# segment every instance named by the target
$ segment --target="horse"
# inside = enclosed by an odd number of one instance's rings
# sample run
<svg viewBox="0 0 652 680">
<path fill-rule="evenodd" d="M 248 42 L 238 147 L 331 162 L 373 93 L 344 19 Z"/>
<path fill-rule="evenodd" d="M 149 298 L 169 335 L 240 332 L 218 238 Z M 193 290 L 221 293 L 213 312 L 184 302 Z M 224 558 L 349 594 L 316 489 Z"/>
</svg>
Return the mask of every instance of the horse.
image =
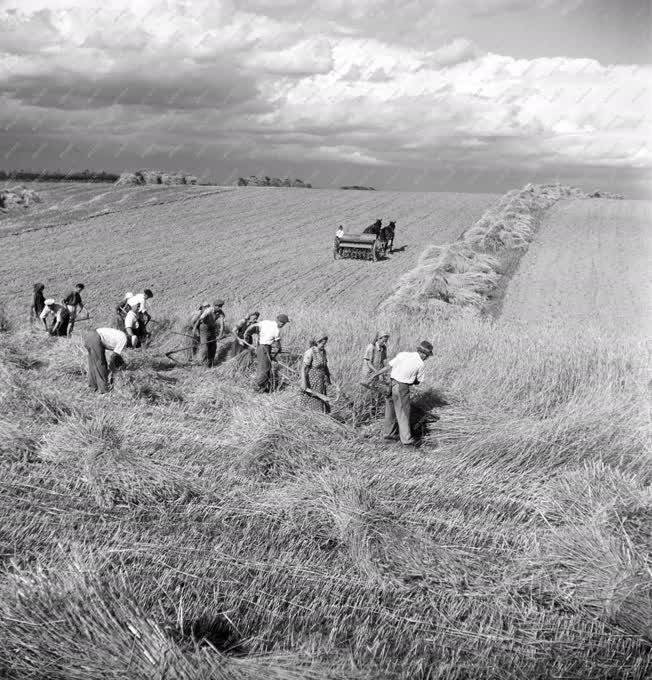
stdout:
<svg viewBox="0 0 652 680">
<path fill-rule="evenodd" d="M 375 223 L 371 225 L 364 229 L 363 234 L 373 234 L 379 237 L 382 227 L 382 222 L 379 218 Z"/>
<path fill-rule="evenodd" d="M 394 242 L 395 230 L 395 222 L 391 221 L 389 224 L 381 229 L 380 236 L 381 240 L 385 242 L 387 249 L 392 252 Z"/>
</svg>

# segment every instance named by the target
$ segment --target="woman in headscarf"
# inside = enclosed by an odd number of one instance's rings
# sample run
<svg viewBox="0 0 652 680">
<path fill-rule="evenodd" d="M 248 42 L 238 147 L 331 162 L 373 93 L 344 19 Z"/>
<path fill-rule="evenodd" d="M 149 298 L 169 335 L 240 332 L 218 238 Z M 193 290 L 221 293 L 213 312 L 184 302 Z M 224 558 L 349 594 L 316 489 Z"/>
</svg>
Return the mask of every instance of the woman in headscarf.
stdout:
<svg viewBox="0 0 652 680">
<path fill-rule="evenodd" d="M 259 311 L 254 311 L 244 318 L 239 320 L 235 325 L 231 331 L 234 336 L 230 351 L 230 357 L 235 357 L 244 350 L 252 349 L 246 345 L 254 345 L 254 340 L 253 333 L 246 333 L 247 329 L 254 324 L 258 322 L 260 315 Z"/>
<path fill-rule="evenodd" d="M 378 331 L 370 344 L 366 347 L 363 359 L 361 381 L 366 382 L 370 376 L 379 370 L 385 367 L 387 363 L 387 342 L 390 336 L 389 332 L 383 331 Z"/>
<path fill-rule="evenodd" d="M 329 336 L 324 333 L 314 336 L 311 340 L 309 349 L 304 354 L 300 371 L 301 389 L 300 404 L 305 408 L 326 413 L 330 413 L 330 407 L 326 400 L 320 399 L 317 395 L 327 396 L 327 386 L 331 384 L 331 379 L 325 347 Z"/>
<path fill-rule="evenodd" d="M 45 287 L 43 283 L 36 283 L 33 287 L 33 293 L 30 311 L 30 324 L 39 319 L 45 305 L 44 289 Z"/>
</svg>

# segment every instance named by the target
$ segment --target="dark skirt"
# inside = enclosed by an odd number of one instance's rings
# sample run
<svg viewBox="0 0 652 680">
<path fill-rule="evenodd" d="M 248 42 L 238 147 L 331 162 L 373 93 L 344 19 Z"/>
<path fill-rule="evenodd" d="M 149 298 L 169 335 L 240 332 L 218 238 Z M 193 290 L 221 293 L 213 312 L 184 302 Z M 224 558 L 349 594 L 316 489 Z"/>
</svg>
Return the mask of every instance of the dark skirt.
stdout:
<svg viewBox="0 0 652 680">
<path fill-rule="evenodd" d="M 91 388 L 101 393 L 105 393 L 109 391 L 108 380 L 108 367 L 105 353 L 105 349 L 98 333 L 94 330 L 84 333 L 84 345 L 88 352 L 88 383 Z"/>
</svg>

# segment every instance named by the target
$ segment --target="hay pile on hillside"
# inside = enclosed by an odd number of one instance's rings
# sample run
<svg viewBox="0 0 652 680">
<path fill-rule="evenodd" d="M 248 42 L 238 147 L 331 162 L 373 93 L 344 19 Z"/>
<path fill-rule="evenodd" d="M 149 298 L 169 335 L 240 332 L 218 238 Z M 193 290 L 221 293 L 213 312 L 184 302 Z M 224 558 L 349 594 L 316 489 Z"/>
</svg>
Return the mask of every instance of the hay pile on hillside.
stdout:
<svg viewBox="0 0 652 680">
<path fill-rule="evenodd" d="M 144 169 L 133 172 L 122 172 L 115 184 L 119 186 L 137 186 L 158 184 L 159 185 L 194 185 L 198 184 L 198 180 L 196 176 L 186 174 L 182 172 L 173 173 L 157 170 Z"/>
<path fill-rule="evenodd" d="M 13 209 L 20 208 L 29 208 L 32 204 L 41 202 L 41 198 L 39 194 L 32 189 L 27 188 L 23 186 L 17 186 L 6 189 L 0 190 L 0 211 L 7 212 Z"/>
<path fill-rule="evenodd" d="M 545 212 L 561 199 L 585 199 L 599 197 L 620 197 L 614 193 L 596 192 L 589 194 L 578 188 L 557 184 L 538 184 L 528 183 L 524 188 L 506 193 L 496 204 L 492 206 L 454 243 L 442 246 L 432 246 L 424 251 L 416 267 L 401 278 L 396 292 L 384 302 L 383 307 L 400 308 L 413 311 L 420 310 L 436 311 L 439 315 L 458 315 L 460 307 L 473 307 L 479 312 L 491 297 L 505 272 L 514 266 L 515 260 L 525 252 L 539 225 Z M 454 309 L 445 309 L 450 304 Z"/>
</svg>

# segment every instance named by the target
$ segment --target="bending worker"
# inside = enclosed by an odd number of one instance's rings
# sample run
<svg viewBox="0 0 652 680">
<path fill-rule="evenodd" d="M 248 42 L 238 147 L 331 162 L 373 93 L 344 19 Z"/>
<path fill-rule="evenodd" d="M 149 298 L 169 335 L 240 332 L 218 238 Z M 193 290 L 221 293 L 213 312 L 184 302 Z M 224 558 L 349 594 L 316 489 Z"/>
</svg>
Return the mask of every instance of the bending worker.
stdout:
<svg viewBox="0 0 652 680">
<path fill-rule="evenodd" d="M 268 392 L 273 389 L 274 379 L 272 361 L 281 350 L 280 339 L 280 331 L 289 321 L 287 315 L 279 314 L 275 320 L 264 320 L 253 323 L 245 332 L 245 336 L 258 332 L 258 344 L 256 348 L 257 368 L 255 391 L 260 392 Z"/>
<path fill-rule="evenodd" d="M 66 337 L 69 318 L 69 313 L 67 308 L 63 305 L 58 303 L 52 298 L 45 299 L 45 305 L 40 315 L 40 319 L 43 321 L 45 328 L 51 335 L 55 336 Z M 52 325 L 48 327 L 47 319 L 51 316 L 55 318 Z"/>
<path fill-rule="evenodd" d="M 104 327 L 89 331 L 84 334 L 84 345 L 88 352 L 88 383 L 91 388 L 102 393 L 108 392 L 113 380 L 113 373 L 125 365 L 121 355 L 127 344 L 127 335 L 122 331 L 112 328 Z M 105 351 L 111 351 L 111 357 L 107 364 Z"/>
<path fill-rule="evenodd" d="M 398 435 L 402 444 L 407 446 L 415 444 L 410 425 L 410 385 L 416 385 L 422 381 L 424 373 L 424 361 L 433 354 L 433 347 L 431 343 L 423 340 L 414 352 L 400 352 L 390 361 L 388 366 L 373 373 L 369 378 L 369 382 L 381 375 L 389 373 L 391 381 L 391 395 L 387 395 L 385 406 L 384 439 L 396 439 Z"/>
</svg>

